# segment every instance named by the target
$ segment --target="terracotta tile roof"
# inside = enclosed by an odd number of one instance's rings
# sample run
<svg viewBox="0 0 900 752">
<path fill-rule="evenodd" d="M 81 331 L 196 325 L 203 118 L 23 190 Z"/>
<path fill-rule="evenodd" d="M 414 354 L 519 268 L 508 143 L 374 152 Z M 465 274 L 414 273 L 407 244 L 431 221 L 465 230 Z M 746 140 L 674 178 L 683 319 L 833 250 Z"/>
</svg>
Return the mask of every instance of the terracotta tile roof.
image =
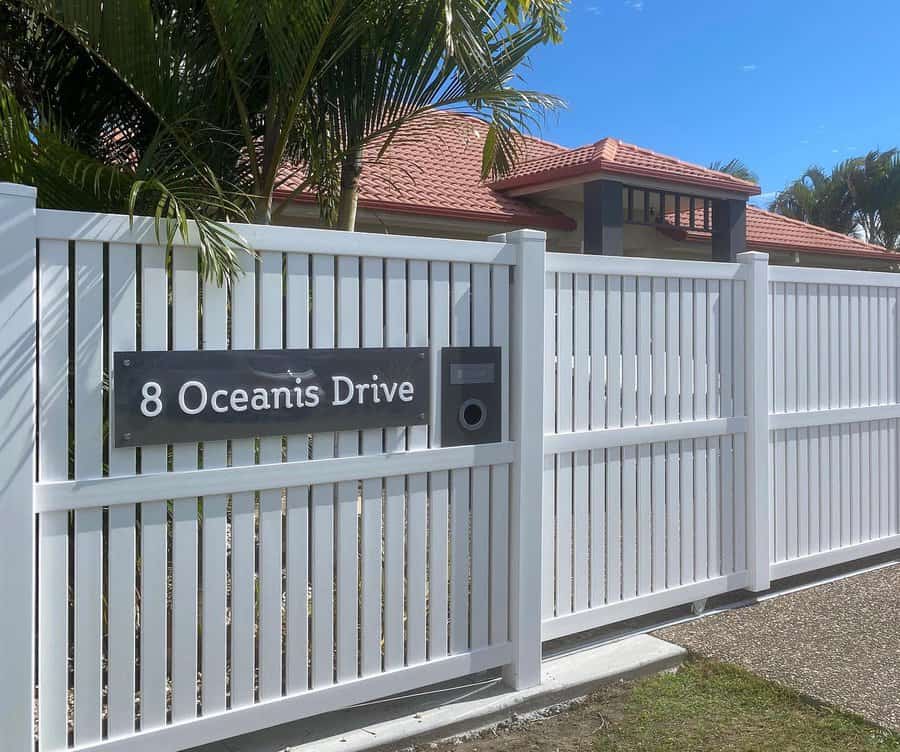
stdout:
<svg viewBox="0 0 900 752">
<path fill-rule="evenodd" d="M 566 151 L 558 152 L 520 163 L 511 174 L 491 184 L 495 189 L 502 190 L 544 184 L 562 179 L 600 172 L 628 176 L 652 178 L 700 188 L 717 188 L 745 195 L 760 194 L 760 186 L 723 173 L 660 154 L 613 138 L 605 138 L 594 143 Z"/>
<path fill-rule="evenodd" d="M 401 130 L 382 155 L 382 141 L 365 149 L 361 179 L 360 207 L 378 210 L 487 221 L 542 228 L 570 230 L 575 228 L 575 221 L 560 213 L 493 190 L 481 177 L 482 150 L 487 129 L 483 123 L 475 118 L 456 113 L 439 111 L 427 114 Z M 565 151 L 564 147 L 533 137 L 526 137 L 523 142 L 522 159 L 530 160 Z M 286 181 L 277 191 L 276 196 L 285 196 L 300 182 L 299 176 Z M 313 194 L 305 193 L 293 198 L 303 201 L 313 201 Z"/>
<path fill-rule="evenodd" d="M 900 255 L 875 245 L 823 228 L 747 205 L 747 244 L 749 250 L 780 250 L 873 257 L 878 257 L 900 262 Z"/>
<path fill-rule="evenodd" d="M 746 211 L 747 250 L 764 251 L 813 252 L 823 254 L 857 256 L 896 262 L 900 261 L 900 254 L 846 235 L 777 214 L 748 204 Z M 695 210 L 695 229 L 689 229 L 689 209 L 681 212 L 680 228 L 684 233 L 685 239 L 708 243 L 711 234 L 702 230 L 702 207 Z M 674 214 L 670 212 L 667 216 L 667 228 L 674 229 Z"/>
<path fill-rule="evenodd" d="M 380 144 L 365 150 L 360 206 L 376 210 L 471 221 L 485 221 L 533 228 L 573 230 L 577 224 L 570 217 L 496 190 L 480 178 L 481 154 L 486 128 L 478 119 L 454 113 L 434 112 L 408 127 L 379 156 Z M 625 165 L 635 163 L 661 171 L 669 170 L 742 185 L 747 192 L 759 192 L 757 187 L 726 175 L 610 139 L 585 147 L 570 149 L 533 137 L 525 137 L 523 145 L 524 159 L 515 174 L 528 175 L 537 170 L 550 171 L 585 162 L 586 156 L 599 152 L 599 159 L 609 161 L 614 153 L 616 164 Z M 749 249 L 812 252 L 885 259 L 896 255 L 883 249 L 831 231 L 747 206 L 747 237 Z M 291 177 L 276 194 L 284 197 L 297 185 L 299 178 Z M 695 230 L 685 233 L 688 239 L 707 242 L 710 234 Z M 315 198 L 310 192 L 292 196 L 294 200 L 310 202 Z M 686 210 L 682 222 L 685 230 L 688 223 Z M 671 173 L 668 179 L 683 181 Z"/>
</svg>

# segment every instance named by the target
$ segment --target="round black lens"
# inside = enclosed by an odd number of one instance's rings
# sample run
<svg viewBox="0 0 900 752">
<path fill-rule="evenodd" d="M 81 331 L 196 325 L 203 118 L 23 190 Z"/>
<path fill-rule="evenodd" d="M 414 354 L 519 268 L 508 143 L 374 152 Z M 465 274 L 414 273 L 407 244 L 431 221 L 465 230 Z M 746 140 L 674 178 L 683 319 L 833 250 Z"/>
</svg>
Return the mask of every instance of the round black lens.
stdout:
<svg viewBox="0 0 900 752">
<path fill-rule="evenodd" d="M 482 408 L 476 404 L 469 404 L 464 411 L 464 420 L 469 425 L 476 425 L 481 420 L 482 414 Z"/>
</svg>

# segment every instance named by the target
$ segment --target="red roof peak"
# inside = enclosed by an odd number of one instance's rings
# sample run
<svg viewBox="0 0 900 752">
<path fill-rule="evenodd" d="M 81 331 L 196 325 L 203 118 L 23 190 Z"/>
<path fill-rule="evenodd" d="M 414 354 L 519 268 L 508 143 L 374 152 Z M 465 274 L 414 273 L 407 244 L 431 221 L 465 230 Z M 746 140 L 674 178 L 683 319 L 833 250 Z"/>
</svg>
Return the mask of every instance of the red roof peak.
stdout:
<svg viewBox="0 0 900 752">
<path fill-rule="evenodd" d="M 618 139 L 611 137 L 606 137 L 594 143 L 595 158 L 600 160 L 607 161 L 615 160 L 616 154 L 620 143 Z"/>
<path fill-rule="evenodd" d="M 493 189 L 502 190 L 549 184 L 559 180 L 588 176 L 595 173 L 610 173 L 618 175 L 649 178 L 697 188 L 713 188 L 747 196 L 761 193 L 758 185 L 709 168 L 694 164 L 613 138 L 608 137 L 588 145 L 549 154 L 518 164 L 510 173 L 492 184 Z"/>
</svg>

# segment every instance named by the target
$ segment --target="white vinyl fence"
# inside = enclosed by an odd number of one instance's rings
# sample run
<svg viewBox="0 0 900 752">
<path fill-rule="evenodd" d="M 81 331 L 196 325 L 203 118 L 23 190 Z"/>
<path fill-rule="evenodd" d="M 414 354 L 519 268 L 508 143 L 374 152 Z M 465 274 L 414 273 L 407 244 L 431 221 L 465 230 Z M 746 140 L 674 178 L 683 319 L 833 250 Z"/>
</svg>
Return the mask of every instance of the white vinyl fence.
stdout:
<svg viewBox="0 0 900 752">
<path fill-rule="evenodd" d="M 267 227 L 240 227 L 259 255 L 242 259 L 245 273 L 228 289 L 203 281 L 195 246 L 160 247 L 151 220 L 35 209 L 32 189 L 0 184 L 0 418 L 6 431 L 0 458 L 0 603 L 0 733 L 8 750 L 175 751 L 488 669 L 501 669 L 508 684 L 523 688 L 540 682 L 541 641 L 740 588 L 766 589 L 771 579 L 898 547 L 899 275 L 769 268 L 763 254 L 745 254 L 737 264 L 589 257 L 545 252 L 543 233 L 520 231 L 476 242 Z M 192 350 L 368 346 L 428 346 L 432 353 L 432 407 L 425 426 L 118 449 L 112 445 L 112 353 L 133 350 Z M 503 438 L 499 443 L 441 448 L 439 356 L 447 345 L 497 345 L 502 351 Z"/>
<path fill-rule="evenodd" d="M 746 350 L 745 345 L 746 265 L 657 261 L 549 254 L 546 288 L 545 445 L 543 500 L 543 610 L 546 639 L 735 589 L 747 585 L 746 398 Z"/>
<path fill-rule="evenodd" d="M 770 549 L 773 577 L 780 577 L 900 547 L 898 520 L 898 420 L 900 413 L 900 390 L 897 341 L 900 291 L 896 275 L 773 267 L 770 273 L 770 315 L 772 335 L 769 345 L 769 385 L 771 490 Z"/>
</svg>

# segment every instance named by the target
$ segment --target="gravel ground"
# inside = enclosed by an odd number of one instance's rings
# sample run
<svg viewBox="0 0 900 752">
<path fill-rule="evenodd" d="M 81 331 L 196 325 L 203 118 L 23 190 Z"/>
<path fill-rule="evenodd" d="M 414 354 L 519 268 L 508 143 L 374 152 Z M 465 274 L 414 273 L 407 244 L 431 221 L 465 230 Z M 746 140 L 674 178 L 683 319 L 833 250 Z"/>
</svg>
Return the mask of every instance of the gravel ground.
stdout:
<svg viewBox="0 0 900 752">
<path fill-rule="evenodd" d="M 657 631 L 656 636 L 682 646 L 695 653 L 717 660 L 734 663 L 814 698 L 856 713 L 877 724 L 900 730 L 900 565 L 884 568 Z"/>
</svg>

